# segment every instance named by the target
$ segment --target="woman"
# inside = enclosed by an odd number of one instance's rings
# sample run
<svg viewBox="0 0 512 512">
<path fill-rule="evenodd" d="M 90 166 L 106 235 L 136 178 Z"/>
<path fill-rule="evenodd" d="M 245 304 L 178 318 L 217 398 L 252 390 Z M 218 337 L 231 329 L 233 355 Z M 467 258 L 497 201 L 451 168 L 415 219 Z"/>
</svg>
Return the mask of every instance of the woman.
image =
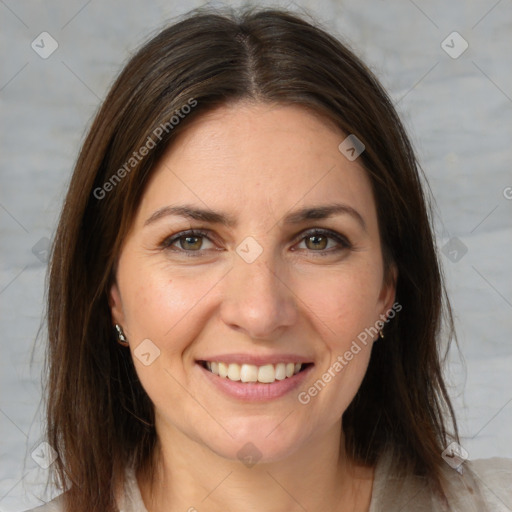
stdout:
<svg viewBox="0 0 512 512">
<path fill-rule="evenodd" d="M 314 510 L 346 511 L 496 510 L 512 503 L 510 488 L 512 464 L 504 459 L 465 462 L 451 403 L 443 380 L 440 361 L 442 319 L 449 337 L 453 330 L 417 163 L 403 128 L 385 92 L 365 66 L 339 41 L 298 16 L 275 10 L 249 10 L 239 15 L 198 11 L 154 37 L 125 66 L 94 121 L 75 167 L 53 248 L 48 303 L 48 441 L 60 456 L 51 467 L 64 494 L 38 511 L 138 511 Z"/>
</svg>

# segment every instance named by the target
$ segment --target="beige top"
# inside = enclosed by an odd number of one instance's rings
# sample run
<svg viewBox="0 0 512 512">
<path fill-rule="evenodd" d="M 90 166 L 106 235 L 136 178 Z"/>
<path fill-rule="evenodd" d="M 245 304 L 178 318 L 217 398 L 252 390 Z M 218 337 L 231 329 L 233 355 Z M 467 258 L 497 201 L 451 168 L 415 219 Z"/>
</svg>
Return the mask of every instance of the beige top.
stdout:
<svg viewBox="0 0 512 512">
<path fill-rule="evenodd" d="M 512 459 L 499 458 L 481 459 L 464 462 L 461 474 L 447 465 L 445 471 L 448 477 L 449 487 L 447 493 L 449 504 L 443 504 L 429 489 L 424 478 L 411 475 L 399 478 L 393 475 L 391 454 L 387 453 L 377 461 L 369 512 L 512 512 Z M 140 493 L 134 470 L 128 467 L 125 475 L 124 492 L 118 503 L 120 512 L 147 512 Z M 26 512 L 64 512 L 61 495 L 51 502 Z"/>
</svg>

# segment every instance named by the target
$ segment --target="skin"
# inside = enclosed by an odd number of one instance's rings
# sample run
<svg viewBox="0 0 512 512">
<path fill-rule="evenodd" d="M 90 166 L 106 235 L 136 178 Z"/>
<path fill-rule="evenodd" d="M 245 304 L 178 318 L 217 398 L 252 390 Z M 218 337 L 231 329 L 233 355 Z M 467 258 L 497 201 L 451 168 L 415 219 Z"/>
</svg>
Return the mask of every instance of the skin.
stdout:
<svg viewBox="0 0 512 512">
<path fill-rule="evenodd" d="M 369 179 L 357 160 L 350 162 L 337 148 L 346 135 L 303 107 L 243 102 L 221 107 L 199 118 L 182 132 L 154 170 L 119 258 L 116 279 L 111 289 L 111 316 L 125 331 L 139 379 L 154 404 L 159 445 L 155 455 L 158 476 L 151 482 L 142 472 L 137 475 L 144 502 L 150 512 L 196 509 L 214 511 L 369 510 L 374 468 L 358 467 L 345 456 L 341 417 L 357 392 L 367 368 L 373 339 L 305 406 L 296 399 L 299 391 L 307 390 L 347 350 L 360 332 L 376 323 L 394 303 L 396 276 L 385 278 L 375 204 Z M 232 353 L 270 354 L 278 352 L 304 355 L 315 364 L 300 388 L 272 401 L 248 404 L 227 396 L 210 384 L 195 361 L 209 355 Z M 162 207 L 185 204 L 232 215 L 237 225 L 228 226 L 168 215 L 145 225 L 146 220 Z M 341 202 L 358 211 L 365 225 L 347 213 L 285 225 L 284 216 L 303 207 L 320 206 Z M 235 253 L 238 245 L 251 235 L 264 251 L 250 264 Z M 161 354 L 147 367 L 133 353 L 146 338 L 159 348 Z M 189 228 L 208 230 L 208 238 L 176 241 L 169 247 L 161 247 L 164 240 Z M 241 464 L 236 453 L 250 441 L 262 456 L 251 469 Z M 350 240 L 349 248 L 331 238 L 310 240 L 305 232 L 318 227 L 331 230 Z"/>
</svg>

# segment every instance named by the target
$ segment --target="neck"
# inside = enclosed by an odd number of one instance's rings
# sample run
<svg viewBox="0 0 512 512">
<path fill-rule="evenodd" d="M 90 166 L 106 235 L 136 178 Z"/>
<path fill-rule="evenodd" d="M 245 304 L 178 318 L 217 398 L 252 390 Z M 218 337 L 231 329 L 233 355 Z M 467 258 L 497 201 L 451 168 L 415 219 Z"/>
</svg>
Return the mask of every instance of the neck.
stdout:
<svg viewBox="0 0 512 512">
<path fill-rule="evenodd" d="M 329 510 L 339 512 L 368 512 L 373 481 L 373 468 L 357 465 L 348 460 L 344 448 L 341 421 L 319 439 L 314 439 L 283 460 L 256 464 L 249 468 L 240 462 L 225 459 L 177 431 L 158 434 L 159 441 L 154 456 L 155 471 L 153 481 L 142 471 L 137 476 L 142 497 L 148 512 L 200 511 L 223 512 L 245 511 L 300 512 L 307 510 Z"/>
</svg>

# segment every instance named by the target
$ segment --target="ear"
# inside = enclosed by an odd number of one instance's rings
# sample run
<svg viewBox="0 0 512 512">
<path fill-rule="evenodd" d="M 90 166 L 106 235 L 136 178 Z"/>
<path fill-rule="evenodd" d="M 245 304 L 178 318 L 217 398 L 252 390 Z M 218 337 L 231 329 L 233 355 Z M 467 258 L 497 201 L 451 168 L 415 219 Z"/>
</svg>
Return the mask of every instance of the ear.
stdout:
<svg viewBox="0 0 512 512">
<path fill-rule="evenodd" d="M 124 324 L 124 320 L 125 320 L 121 297 L 119 289 L 117 282 L 114 281 L 110 288 L 109 299 L 109 305 L 113 322 L 121 325 L 122 327 Z"/>
<path fill-rule="evenodd" d="M 396 290 L 396 286 L 398 275 L 398 271 L 396 266 L 393 262 L 384 277 L 381 292 L 379 298 L 379 304 L 382 309 L 381 313 L 385 315 L 392 307 L 395 302 Z"/>
</svg>

